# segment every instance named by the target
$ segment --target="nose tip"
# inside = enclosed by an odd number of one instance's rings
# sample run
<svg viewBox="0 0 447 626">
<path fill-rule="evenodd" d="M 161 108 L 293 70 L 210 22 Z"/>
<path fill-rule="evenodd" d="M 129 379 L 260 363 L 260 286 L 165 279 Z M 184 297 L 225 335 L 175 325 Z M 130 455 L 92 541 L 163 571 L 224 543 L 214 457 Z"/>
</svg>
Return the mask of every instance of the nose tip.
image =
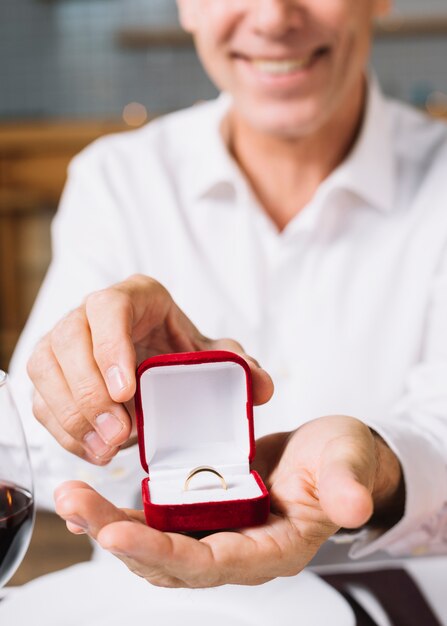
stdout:
<svg viewBox="0 0 447 626">
<path fill-rule="evenodd" d="M 302 11 L 297 4 L 296 0 L 257 0 L 253 18 L 255 31 L 259 34 L 266 36 L 275 37 L 282 36 L 302 24 Z"/>
</svg>

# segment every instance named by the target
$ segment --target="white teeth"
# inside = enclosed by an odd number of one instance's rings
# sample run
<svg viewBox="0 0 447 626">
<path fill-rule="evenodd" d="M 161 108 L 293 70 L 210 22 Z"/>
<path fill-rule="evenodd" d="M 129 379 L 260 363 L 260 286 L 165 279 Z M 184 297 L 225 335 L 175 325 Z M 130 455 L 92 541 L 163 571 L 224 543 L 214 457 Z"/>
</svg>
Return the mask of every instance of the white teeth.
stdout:
<svg viewBox="0 0 447 626">
<path fill-rule="evenodd" d="M 310 64 L 313 59 L 313 54 L 306 57 L 295 59 L 276 60 L 254 59 L 252 61 L 253 65 L 262 72 L 269 74 L 276 75 L 292 73 L 292 72 L 303 69 L 310 65 Z"/>
</svg>

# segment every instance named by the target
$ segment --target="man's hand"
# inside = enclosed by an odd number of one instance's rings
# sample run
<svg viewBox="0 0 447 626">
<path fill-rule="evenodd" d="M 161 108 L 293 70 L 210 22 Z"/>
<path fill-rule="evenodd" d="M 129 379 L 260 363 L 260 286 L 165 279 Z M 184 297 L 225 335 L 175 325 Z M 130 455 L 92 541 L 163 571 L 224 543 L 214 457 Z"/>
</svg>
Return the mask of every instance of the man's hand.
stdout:
<svg viewBox="0 0 447 626">
<path fill-rule="evenodd" d="M 88 296 L 82 305 L 67 315 L 39 342 L 28 364 L 28 373 L 35 387 L 33 410 L 36 417 L 65 449 L 93 463 L 102 465 L 110 461 L 120 447 L 133 442 L 134 428 L 131 403 L 136 388 L 135 373 L 137 362 L 154 355 L 164 353 L 203 350 L 228 350 L 238 353 L 247 360 L 252 372 L 254 401 L 257 405 L 266 402 L 273 393 L 272 381 L 253 359 L 245 354 L 239 343 L 228 339 L 212 340 L 203 336 L 179 308 L 163 286 L 146 276 L 136 275 L 123 282 Z"/>
<path fill-rule="evenodd" d="M 398 460 L 384 442 L 358 420 L 344 416 L 328 416 L 309 422 L 292 433 L 279 433 L 265 437 L 258 441 L 255 467 L 260 471 L 270 492 L 272 506 L 271 513 L 265 525 L 231 532 L 213 533 L 199 540 L 182 534 L 160 532 L 145 525 L 143 512 L 117 509 L 84 483 L 75 482 L 65 483 L 56 492 L 56 509 L 72 532 L 86 532 L 104 548 L 119 557 L 132 571 L 155 585 L 171 587 L 208 587 L 226 584 L 260 584 L 278 576 L 295 575 L 304 568 L 325 541 L 341 527 L 356 528 L 368 522 L 373 514 L 385 519 L 390 511 L 389 524 L 394 523 L 402 513 L 402 476 Z"/>
</svg>

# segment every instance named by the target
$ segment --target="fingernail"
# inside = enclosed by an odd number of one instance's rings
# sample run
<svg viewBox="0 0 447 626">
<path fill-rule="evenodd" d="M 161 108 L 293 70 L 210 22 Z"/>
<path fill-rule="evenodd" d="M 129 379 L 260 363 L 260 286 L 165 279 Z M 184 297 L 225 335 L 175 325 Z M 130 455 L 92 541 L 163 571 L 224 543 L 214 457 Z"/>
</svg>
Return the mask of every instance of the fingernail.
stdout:
<svg viewBox="0 0 447 626">
<path fill-rule="evenodd" d="M 106 375 L 109 391 L 113 394 L 118 394 L 129 385 L 126 378 L 121 370 L 118 366 L 112 366 L 107 370 Z"/>
<path fill-rule="evenodd" d="M 95 421 L 96 428 L 104 442 L 108 443 L 117 437 L 124 427 L 123 423 L 115 416 L 110 413 L 104 413 L 99 415 L 98 415 Z"/>
<path fill-rule="evenodd" d="M 102 457 L 106 454 L 111 451 L 110 447 L 107 445 L 95 431 L 90 431 L 84 438 L 84 442 L 85 444 L 95 457 Z"/>
<path fill-rule="evenodd" d="M 81 528 L 85 531 L 89 530 L 88 529 L 88 524 L 84 519 L 77 515 L 73 515 L 68 518 L 65 519 L 65 521 L 70 523 Z"/>
</svg>

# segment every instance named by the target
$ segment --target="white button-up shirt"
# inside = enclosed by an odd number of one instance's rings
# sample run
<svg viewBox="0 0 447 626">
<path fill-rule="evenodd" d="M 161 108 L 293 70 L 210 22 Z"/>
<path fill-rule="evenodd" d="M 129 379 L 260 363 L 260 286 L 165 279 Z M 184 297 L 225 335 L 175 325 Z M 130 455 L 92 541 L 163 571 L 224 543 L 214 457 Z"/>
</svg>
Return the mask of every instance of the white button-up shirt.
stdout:
<svg viewBox="0 0 447 626">
<path fill-rule="evenodd" d="M 129 506 L 134 503 L 142 474 L 136 449 L 124 450 L 105 468 L 93 467 L 60 449 L 31 417 L 30 388 L 24 366 L 37 340 L 90 292 L 140 272 L 162 281 L 183 310 L 206 336 L 235 338 L 273 375 L 275 398 L 255 412 L 255 436 L 296 428 L 307 420 L 329 414 L 349 414 L 367 422 L 382 435 L 401 460 L 406 486 L 406 510 L 402 521 L 378 538 L 368 532 L 353 545 L 352 553 L 361 556 L 379 548 L 398 553 L 447 551 L 447 127 L 404 105 L 385 100 L 372 80 L 362 132 L 348 158 L 322 183 L 311 202 L 279 233 L 262 209 L 226 146 L 220 127 L 230 104 L 228 96 L 158 119 L 140 130 L 99 139 L 71 163 L 68 181 L 53 227 L 54 258 L 12 363 L 12 377 L 31 442 L 40 501 L 50 505 L 52 488 L 63 479 L 85 478 L 115 502 Z"/>
</svg>

